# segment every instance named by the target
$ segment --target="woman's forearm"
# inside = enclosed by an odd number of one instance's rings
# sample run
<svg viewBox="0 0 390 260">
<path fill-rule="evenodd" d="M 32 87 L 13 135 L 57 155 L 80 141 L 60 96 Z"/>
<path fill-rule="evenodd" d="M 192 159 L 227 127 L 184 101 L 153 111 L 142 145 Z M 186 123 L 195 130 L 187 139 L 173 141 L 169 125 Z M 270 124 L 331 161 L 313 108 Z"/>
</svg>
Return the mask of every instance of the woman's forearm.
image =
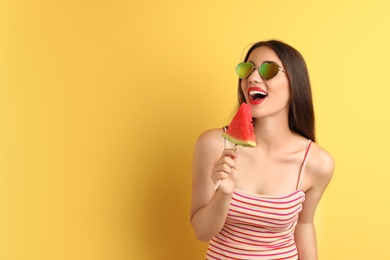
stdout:
<svg viewBox="0 0 390 260">
<path fill-rule="evenodd" d="M 220 192 L 218 190 L 208 204 L 194 213 L 191 219 L 191 224 L 195 233 L 195 236 L 200 240 L 206 242 L 210 241 L 215 235 L 217 235 L 222 228 L 225 222 L 228 213 L 231 197 L 223 194 Z"/>
<path fill-rule="evenodd" d="M 317 260 L 318 258 L 317 251 L 316 234 L 315 227 L 313 223 L 299 223 L 298 221 L 298 223 L 295 230 L 295 241 L 297 246 L 299 257 L 300 260 Z"/>
</svg>

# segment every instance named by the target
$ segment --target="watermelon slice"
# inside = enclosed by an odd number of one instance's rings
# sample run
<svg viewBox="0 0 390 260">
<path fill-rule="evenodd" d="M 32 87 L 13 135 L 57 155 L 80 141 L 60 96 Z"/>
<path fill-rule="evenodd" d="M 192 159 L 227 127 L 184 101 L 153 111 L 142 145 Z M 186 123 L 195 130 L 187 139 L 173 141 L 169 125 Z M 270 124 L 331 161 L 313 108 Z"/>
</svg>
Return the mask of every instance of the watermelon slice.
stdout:
<svg viewBox="0 0 390 260">
<path fill-rule="evenodd" d="M 251 106 L 246 103 L 242 103 L 239 108 L 229 126 L 226 132 L 223 133 L 223 137 L 236 145 L 239 145 L 249 147 L 255 147 L 256 143 L 253 124 L 252 123 L 252 113 Z"/>
</svg>

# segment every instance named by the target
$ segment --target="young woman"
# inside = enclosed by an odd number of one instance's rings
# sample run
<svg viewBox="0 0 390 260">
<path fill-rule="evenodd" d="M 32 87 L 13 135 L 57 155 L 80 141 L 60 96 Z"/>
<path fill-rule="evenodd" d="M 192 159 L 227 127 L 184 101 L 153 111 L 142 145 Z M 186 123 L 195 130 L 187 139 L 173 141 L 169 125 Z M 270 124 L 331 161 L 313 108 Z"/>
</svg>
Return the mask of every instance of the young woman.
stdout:
<svg viewBox="0 0 390 260">
<path fill-rule="evenodd" d="M 306 63 L 300 53 L 292 47 L 279 41 L 272 40 L 256 43 L 250 48 L 243 62 L 236 67 L 239 78 L 238 95 L 239 104 L 245 102 L 251 105 L 256 142 L 256 148 L 240 147 L 234 150 L 232 145 L 222 137 L 223 128 L 209 130 L 201 134 L 196 143 L 193 160 L 193 179 L 191 213 L 191 222 L 195 235 L 199 240 L 209 242 L 206 259 L 290 259 L 317 260 L 316 235 L 313 221 L 316 208 L 333 174 L 334 162 L 330 154 L 315 143 L 314 118 L 311 89 Z M 216 191 L 214 188 L 219 179 L 222 179 Z"/>
</svg>

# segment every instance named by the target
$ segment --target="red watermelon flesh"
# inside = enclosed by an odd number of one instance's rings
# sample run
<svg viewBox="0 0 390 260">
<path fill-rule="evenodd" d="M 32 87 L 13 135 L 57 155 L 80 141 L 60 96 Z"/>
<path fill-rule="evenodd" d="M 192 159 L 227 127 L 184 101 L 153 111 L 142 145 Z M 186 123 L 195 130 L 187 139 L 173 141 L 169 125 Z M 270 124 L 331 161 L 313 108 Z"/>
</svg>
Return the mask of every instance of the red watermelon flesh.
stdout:
<svg viewBox="0 0 390 260">
<path fill-rule="evenodd" d="M 255 147 L 256 143 L 253 125 L 252 122 L 252 113 L 251 106 L 246 103 L 242 103 L 239 108 L 229 126 L 226 132 L 223 133 L 223 137 L 235 144 L 238 145 L 250 147 Z"/>
</svg>

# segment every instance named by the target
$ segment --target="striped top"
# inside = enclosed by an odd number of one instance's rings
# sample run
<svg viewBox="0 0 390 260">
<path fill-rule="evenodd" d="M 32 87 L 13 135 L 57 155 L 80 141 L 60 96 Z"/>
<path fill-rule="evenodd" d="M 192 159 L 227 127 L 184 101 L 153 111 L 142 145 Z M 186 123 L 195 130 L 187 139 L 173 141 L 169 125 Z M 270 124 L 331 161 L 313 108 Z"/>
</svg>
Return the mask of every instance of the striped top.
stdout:
<svg viewBox="0 0 390 260">
<path fill-rule="evenodd" d="M 305 193 L 300 189 L 300 185 L 302 178 L 308 152 L 310 148 L 311 142 L 309 141 L 299 175 L 297 187 L 297 190 L 290 194 L 285 196 L 268 196 L 246 192 L 236 189 L 232 197 L 227 217 L 224 225 L 222 229 L 210 242 L 206 255 L 206 259 L 265 259 L 269 260 L 274 259 L 298 259 L 298 253 L 294 239 L 294 231 L 297 224 L 298 216 L 302 209 L 302 204 L 305 199 Z"/>
</svg>

